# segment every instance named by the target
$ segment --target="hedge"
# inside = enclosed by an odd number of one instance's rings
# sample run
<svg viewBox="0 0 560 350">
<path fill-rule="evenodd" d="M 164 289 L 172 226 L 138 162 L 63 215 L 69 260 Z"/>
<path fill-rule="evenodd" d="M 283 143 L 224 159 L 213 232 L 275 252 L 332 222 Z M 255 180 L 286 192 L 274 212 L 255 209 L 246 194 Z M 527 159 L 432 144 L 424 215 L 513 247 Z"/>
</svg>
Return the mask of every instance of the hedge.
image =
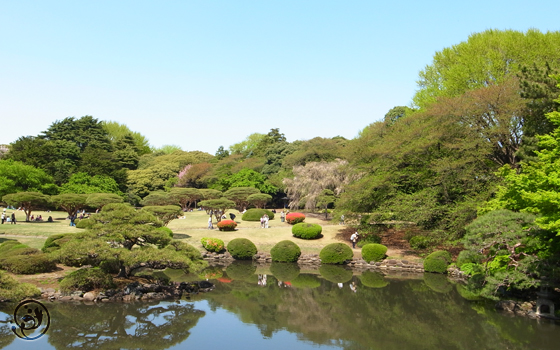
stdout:
<svg viewBox="0 0 560 350">
<path fill-rule="evenodd" d="M 237 224 L 235 221 L 231 220 L 227 219 L 229 220 L 221 220 L 221 221 L 217 223 L 217 226 L 220 231 L 233 231 L 236 229 L 237 225 Z"/>
<path fill-rule="evenodd" d="M 271 255 L 272 261 L 279 262 L 297 262 L 301 254 L 301 250 L 297 244 L 293 242 L 288 240 L 284 240 L 277 243 L 270 251 Z"/>
<path fill-rule="evenodd" d="M 447 266 L 451 263 L 452 259 L 450 253 L 446 251 L 435 251 L 426 257 L 424 261 L 424 269 L 426 272 L 443 273 L 443 274 L 447 273 Z"/>
<path fill-rule="evenodd" d="M 288 213 L 285 218 L 287 223 L 294 225 L 302 222 L 305 220 L 305 215 L 301 213 L 294 212 L 292 213 Z"/>
<path fill-rule="evenodd" d="M 0 270 L 0 302 L 4 302 L 9 301 L 18 302 L 23 299 L 28 298 L 39 297 L 41 294 L 40 290 L 36 287 L 28 283 L 20 283 L 10 276 L 3 271 Z"/>
<path fill-rule="evenodd" d="M 0 262 L 0 266 L 4 269 L 15 274 L 30 274 L 50 272 L 54 271 L 56 268 L 56 264 L 47 254 L 41 253 L 28 255 L 16 255 L 5 258 L 3 257 Z"/>
<path fill-rule="evenodd" d="M 92 227 L 95 223 L 94 221 L 88 218 L 89 219 L 81 219 L 75 220 L 76 228 L 84 229 L 88 229 Z"/>
<path fill-rule="evenodd" d="M 310 239 L 315 239 L 323 237 L 321 233 L 322 233 L 322 227 L 318 224 L 305 223 L 301 222 L 296 224 L 292 227 L 292 232 L 293 236 L 298 238 L 312 240 Z"/>
<path fill-rule="evenodd" d="M 256 253 L 257 253 L 257 249 L 255 245 L 249 240 L 245 238 L 236 238 L 229 242 L 227 246 L 227 249 L 234 259 L 241 260 L 251 260 Z"/>
<path fill-rule="evenodd" d="M 64 292 L 68 292 L 77 290 L 84 291 L 90 291 L 96 289 L 109 289 L 115 286 L 111 275 L 104 272 L 98 268 L 84 268 L 75 271 L 66 276 L 60 283 L 60 289 Z"/>
<path fill-rule="evenodd" d="M 361 251 L 362 257 L 365 261 L 369 263 L 369 262 L 373 261 L 377 262 L 382 260 L 386 257 L 387 247 L 383 245 L 371 243 L 372 244 L 367 244 L 363 246 Z"/>
<path fill-rule="evenodd" d="M 353 256 L 353 252 L 351 248 L 347 245 L 343 243 L 333 243 L 326 246 L 321 250 L 319 255 L 322 263 L 325 264 L 342 264 L 348 260 L 351 260 Z"/>
<path fill-rule="evenodd" d="M 225 246 L 224 242 L 220 239 L 214 238 L 209 238 L 205 237 L 201 239 L 201 242 L 203 246 L 206 250 L 210 252 L 214 252 L 218 253 L 223 251 L 225 250 Z"/>
<path fill-rule="evenodd" d="M 269 220 L 273 220 L 275 214 L 269 210 L 263 209 L 259 209 L 251 208 L 253 209 L 249 209 L 243 214 L 242 219 L 244 221 L 260 221 L 260 219 L 264 214 L 268 215 L 269 219 Z"/>
<path fill-rule="evenodd" d="M 49 236 L 46 240 L 41 250 L 46 253 L 54 251 L 60 249 L 61 245 L 62 245 L 72 239 L 73 234 L 69 233 L 67 234 L 57 234 Z"/>
</svg>

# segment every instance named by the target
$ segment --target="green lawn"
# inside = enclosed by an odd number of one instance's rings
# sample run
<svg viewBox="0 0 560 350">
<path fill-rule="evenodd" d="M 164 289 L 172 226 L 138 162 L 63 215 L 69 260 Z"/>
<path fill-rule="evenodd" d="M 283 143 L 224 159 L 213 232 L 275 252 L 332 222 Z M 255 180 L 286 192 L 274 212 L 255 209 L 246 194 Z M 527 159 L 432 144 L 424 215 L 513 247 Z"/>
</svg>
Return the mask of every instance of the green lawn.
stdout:
<svg viewBox="0 0 560 350">
<path fill-rule="evenodd" d="M 275 217 L 275 219 L 270 221 L 268 229 L 260 229 L 260 222 L 241 221 L 241 214 L 234 210 L 233 213 L 237 216 L 235 220 L 238 224 L 236 231 L 232 232 L 219 231 L 216 227 L 216 222 L 214 221 L 214 230 L 207 230 L 208 215 L 203 211 L 197 211 L 185 213 L 185 219 L 174 220 L 167 225 L 174 233 L 175 238 L 189 243 L 202 250 L 202 246 L 200 242 L 201 238 L 206 237 L 218 238 L 223 240 L 226 244 L 234 238 L 246 238 L 252 241 L 257 247 L 261 251 L 269 252 L 272 247 L 278 242 L 284 240 L 289 240 L 293 241 L 301 247 L 303 253 L 318 253 L 325 245 L 341 241 L 334 238 L 342 226 L 330 224 L 331 222 L 309 217 L 304 222 L 320 224 L 323 228 L 323 238 L 316 240 L 304 240 L 293 237 L 291 233 L 292 225 L 280 221 L 279 212 Z"/>
<path fill-rule="evenodd" d="M 316 240 L 305 240 L 294 238 L 291 233 L 291 225 L 280 222 L 279 214 L 276 215 L 275 219 L 270 221 L 268 229 L 260 229 L 260 222 L 241 221 L 241 214 L 234 210 L 229 212 L 236 214 L 237 230 L 233 232 L 222 232 L 217 229 L 215 220 L 213 230 L 207 230 L 208 215 L 203 211 L 197 211 L 185 213 L 185 219 L 177 219 L 170 222 L 168 226 L 173 232 L 176 239 L 189 243 L 203 251 L 200 241 L 203 237 L 221 238 L 226 244 L 233 239 L 240 237 L 250 239 L 258 247 L 259 251 L 269 252 L 276 243 L 283 240 L 292 240 L 301 247 L 303 253 L 318 253 L 325 245 L 339 241 L 334 238 L 341 227 L 328 221 L 307 217 L 305 222 L 317 223 L 323 226 L 323 238 Z M 25 214 L 21 211 L 16 211 L 17 225 L 6 223 L 0 226 L 0 240 L 15 239 L 36 248 L 41 248 L 47 237 L 54 234 L 77 232 L 81 230 L 70 226 L 65 212 L 45 212 L 39 211 L 31 213 L 35 216 L 41 215 L 45 222 L 25 222 Z M 52 215 L 54 222 L 50 223 L 46 222 L 47 217 Z M 11 215 L 13 209 L 6 212 Z"/>
</svg>

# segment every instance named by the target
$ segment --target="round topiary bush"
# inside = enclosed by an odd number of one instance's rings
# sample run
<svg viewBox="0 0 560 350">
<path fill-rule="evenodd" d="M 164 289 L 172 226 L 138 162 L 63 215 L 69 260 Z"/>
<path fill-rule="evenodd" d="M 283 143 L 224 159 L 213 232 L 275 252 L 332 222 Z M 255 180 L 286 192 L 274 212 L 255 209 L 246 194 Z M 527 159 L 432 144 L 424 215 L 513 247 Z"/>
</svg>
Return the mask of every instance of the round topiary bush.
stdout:
<svg viewBox="0 0 560 350">
<path fill-rule="evenodd" d="M 223 251 L 225 250 L 225 246 L 224 242 L 220 239 L 214 238 L 207 238 L 205 237 L 201 239 L 201 242 L 203 246 L 206 250 L 210 252 L 214 252 L 218 253 Z"/>
<path fill-rule="evenodd" d="M 386 257 L 387 247 L 383 245 L 371 243 L 372 244 L 367 244 L 363 246 L 361 253 L 364 260 L 369 263 L 369 262 L 373 261 L 377 262 L 382 260 Z"/>
<path fill-rule="evenodd" d="M 283 241 L 279 242 L 270 250 L 272 261 L 279 262 L 296 262 L 299 258 L 301 254 L 301 250 L 298 245 L 293 242 L 288 240 Z"/>
<path fill-rule="evenodd" d="M 447 273 L 447 268 L 450 263 L 452 259 L 450 253 L 446 251 L 435 251 L 426 257 L 424 261 L 424 269 L 426 272 L 443 273 L 443 274 Z"/>
<path fill-rule="evenodd" d="M 274 218 L 274 213 L 269 210 L 252 208 L 253 209 L 249 209 L 243 214 L 242 219 L 244 221 L 260 221 L 261 217 L 266 214 L 269 218 L 269 220 L 273 220 Z"/>
<path fill-rule="evenodd" d="M 370 288 L 382 288 L 388 285 L 389 283 L 384 277 L 384 275 L 380 273 L 369 271 L 364 271 L 359 277 L 360 280 L 363 285 Z"/>
<path fill-rule="evenodd" d="M 256 253 L 257 253 L 257 249 L 255 245 L 249 240 L 245 238 L 236 238 L 229 242 L 227 246 L 227 249 L 234 259 L 241 260 L 251 260 Z"/>
<path fill-rule="evenodd" d="M 341 266 L 329 265 L 321 265 L 319 268 L 319 272 L 323 278 L 331 282 L 336 283 L 345 283 L 351 280 L 353 275 L 352 271 Z"/>
<path fill-rule="evenodd" d="M 236 228 L 237 227 L 237 223 L 235 221 L 231 220 L 221 220 L 221 221 L 217 223 L 217 226 L 220 231 L 234 231 Z"/>
<path fill-rule="evenodd" d="M 291 281 L 292 286 L 298 288 L 316 288 L 320 286 L 321 285 L 321 281 L 317 278 L 317 276 L 310 274 L 300 274 L 298 277 L 292 280 Z"/>
<path fill-rule="evenodd" d="M 312 239 L 317 239 L 323 237 L 321 233 L 322 233 L 322 228 L 319 224 L 303 223 L 304 222 L 295 224 L 292 228 L 292 232 L 293 236 L 298 238 L 311 240 Z"/>
<path fill-rule="evenodd" d="M 322 263 L 325 264 L 342 264 L 348 260 L 351 260 L 353 256 L 353 252 L 351 248 L 347 245 L 342 243 L 333 243 L 324 247 L 321 251 L 319 255 Z"/>
<path fill-rule="evenodd" d="M 305 219 L 305 215 L 301 213 L 294 212 L 292 213 L 288 213 L 286 216 L 286 222 L 292 225 L 303 222 Z"/>
<path fill-rule="evenodd" d="M 482 263 L 483 255 L 475 251 L 468 250 L 464 250 L 459 253 L 456 263 L 457 267 L 461 268 L 463 264 L 470 263 L 478 264 Z"/>
<path fill-rule="evenodd" d="M 275 262 L 271 264 L 270 269 L 271 272 L 276 279 L 280 281 L 291 281 L 298 277 L 300 272 L 300 269 L 298 265 L 294 263 L 287 263 Z"/>
<path fill-rule="evenodd" d="M 449 293 L 453 289 L 453 285 L 449 281 L 446 276 L 428 273 L 424 273 L 424 283 L 431 289 L 436 292 L 441 293 Z"/>
<path fill-rule="evenodd" d="M 227 267 L 225 273 L 226 271 L 227 276 L 233 280 L 238 280 L 252 283 L 258 279 L 258 275 L 255 275 L 256 270 L 256 266 L 254 266 L 249 262 L 245 262 L 237 261 L 239 262 L 234 262 Z"/>
<path fill-rule="evenodd" d="M 113 280 L 111 275 L 103 272 L 100 268 L 86 268 L 84 269 L 80 269 L 73 272 L 66 276 L 60 283 L 60 289 L 64 292 L 69 292 L 77 290 L 86 291 L 90 291 L 96 289 L 106 289 L 113 288 L 114 286 Z"/>
</svg>

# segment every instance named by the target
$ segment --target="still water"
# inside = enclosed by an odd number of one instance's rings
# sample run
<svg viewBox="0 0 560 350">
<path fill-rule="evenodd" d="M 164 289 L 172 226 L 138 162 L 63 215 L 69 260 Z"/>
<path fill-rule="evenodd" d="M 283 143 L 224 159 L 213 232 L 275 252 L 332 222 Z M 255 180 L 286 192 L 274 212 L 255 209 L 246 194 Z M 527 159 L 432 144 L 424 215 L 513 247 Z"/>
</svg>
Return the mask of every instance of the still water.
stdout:
<svg viewBox="0 0 560 350">
<path fill-rule="evenodd" d="M 279 265 L 264 269 L 245 264 L 234 264 L 227 268 L 213 267 L 198 276 L 172 276 L 173 280 L 207 278 L 217 285 L 213 291 L 177 301 L 121 303 L 100 303 L 92 305 L 77 303 L 46 303 L 52 321 L 46 335 L 34 341 L 27 341 L 16 338 L 9 329 L 10 308 L 4 305 L 0 316 L 0 349 L 246 349 L 470 349 L 560 349 L 560 326 L 550 321 L 540 321 L 508 316 L 495 312 L 487 302 L 477 300 L 459 285 L 451 283 L 443 276 L 434 275 L 398 276 L 385 276 L 371 272 L 356 273 L 337 266 L 326 266 L 317 271 L 301 271 L 295 266 Z"/>
</svg>

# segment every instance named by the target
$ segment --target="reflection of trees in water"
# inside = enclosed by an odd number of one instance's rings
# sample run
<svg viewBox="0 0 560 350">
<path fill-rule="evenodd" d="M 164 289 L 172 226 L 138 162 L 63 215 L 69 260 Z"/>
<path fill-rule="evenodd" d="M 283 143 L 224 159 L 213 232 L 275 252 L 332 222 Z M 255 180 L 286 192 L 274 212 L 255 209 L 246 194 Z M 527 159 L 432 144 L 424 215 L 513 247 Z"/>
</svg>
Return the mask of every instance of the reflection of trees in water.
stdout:
<svg viewBox="0 0 560 350">
<path fill-rule="evenodd" d="M 16 337 L 10 328 L 13 325 L 9 323 L 12 318 L 12 314 L 10 314 L 10 310 L 6 307 L 2 307 L 2 311 L 0 311 L 0 349 L 1 349 L 9 345 L 14 341 Z M 15 308 L 16 305 L 12 306 Z"/>
<path fill-rule="evenodd" d="M 376 279 L 375 288 L 366 287 L 356 275 L 351 279 L 358 284 L 357 293 L 353 293 L 347 282 L 342 289 L 319 276 L 320 285 L 313 288 L 279 288 L 270 275 L 267 287 L 241 281 L 218 285 L 214 291 L 206 295 L 212 308 L 224 308 L 236 314 L 243 322 L 257 325 L 263 336 L 270 337 L 275 331 L 286 330 L 298 334 L 298 338 L 320 344 L 338 344 L 347 349 L 367 349 L 372 348 L 395 349 L 431 349 L 442 348 L 469 349 L 475 348 L 492 349 L 514 348 L 519 349 L 539 348 L 556 348 L 535 334 L 535 321 L 524 319 L 511 319 L 497 314 L 480 302 L 469 302 L 449 288 L 436 288 L 437 292 L 431 289 L 441 285 L 447 287 L 447 281 L 430 281 L 429 288 L 423 280 L 392 280 L 386 287 L 383 278 Z M 299 278 L 305 280 L 307 275 L 302 273 Z"/>
<path fill-rule="evenodd" d="M 193 304 L 177 303 L 170 303 L 98 304 L 94 305 L 68 304 L 52 304 L 49 309 L 52 319 L 57 321 L 51 323 L 48 341 L 58 349 L 74 348 L 93 349 L 165 349 L 180 343 L 189 337 L 190 329 L 196 325 L 199 319 L 205 315 L 203 311 L 194 309 Z"/>
</svg>

